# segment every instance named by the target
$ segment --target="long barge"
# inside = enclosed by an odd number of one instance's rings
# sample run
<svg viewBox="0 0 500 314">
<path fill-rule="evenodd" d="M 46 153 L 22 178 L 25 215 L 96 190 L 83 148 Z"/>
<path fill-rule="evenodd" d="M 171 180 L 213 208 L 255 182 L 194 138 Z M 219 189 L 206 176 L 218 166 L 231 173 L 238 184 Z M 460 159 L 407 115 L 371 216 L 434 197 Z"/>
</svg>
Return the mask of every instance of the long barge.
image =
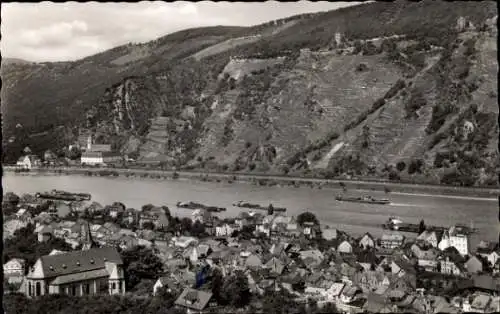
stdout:
<svg viewBox="0 0 500 314">
<path fill-rule="evenodd" d="M 233 206 L 242 208 L 246 208 L 254 210 L 268 210 L 272 209 L 273 211 L 280 212 L 286 212 L 287 209 L 283 207 L 275 207 L 270 204 L 270 205 L 266 207 L 256 204 L 249 203 L 244 201 L 239 201 L 235 203 L 234 202 Z"/>
<path fill-rule="evenodd" d="M 71 201 L 87 201 L 91 200 L 91 194 L 87 193 L 74 193 L 65 191 L 57 190 L 53 190 L 49 192 L 36 193 L 35 195 L 37 198 L 48 199 L 56 200 Z"/>
<path fill-rule="evenodd" d="M 179 208 L 190 209 L 194 210 L 199 209 L 204 209 L 210 212 L 219 212 L 226 211 L 226 208 L 222 207 L 213 206 L 209 206 L 202 204 L 190 201 L 191 202 L 177 202 L 176 206 Z"/>
<path fill-rule="evenodd" d="M 370 204 L 387 205 L 391 203 L 390 200 L 386 199 L 376 199 L 370 196 L 358 197 L 351 197 L 337 196 L 336 199 L 337 201 L 346 202 L 352 202 Z"/>
</svg>

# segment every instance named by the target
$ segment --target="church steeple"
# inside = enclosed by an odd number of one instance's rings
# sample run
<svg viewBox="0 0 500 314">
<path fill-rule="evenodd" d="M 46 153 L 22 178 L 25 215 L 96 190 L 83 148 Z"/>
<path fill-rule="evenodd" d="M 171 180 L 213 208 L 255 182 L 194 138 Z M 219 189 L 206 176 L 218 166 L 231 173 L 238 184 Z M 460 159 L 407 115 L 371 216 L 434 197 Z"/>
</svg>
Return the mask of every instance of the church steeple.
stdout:
<svg viewBox="0 0 500 314">
<path fill-rule="evenodd" d="M 98 246 L 94 241 L 92 237 L 90 227 L 90 223 L 87 221 L 83 221 L 81 225 L 81 232 L 82 246 L 82 250 L 88 250 L 92 248 L 97 248 Z"/>
</svg>

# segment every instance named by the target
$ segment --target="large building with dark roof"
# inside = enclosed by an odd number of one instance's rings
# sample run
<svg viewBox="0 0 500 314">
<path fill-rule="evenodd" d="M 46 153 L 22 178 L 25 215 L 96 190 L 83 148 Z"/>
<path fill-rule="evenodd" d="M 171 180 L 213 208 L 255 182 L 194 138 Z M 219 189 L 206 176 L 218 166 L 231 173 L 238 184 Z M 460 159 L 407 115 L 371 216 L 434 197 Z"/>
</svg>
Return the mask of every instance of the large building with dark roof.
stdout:
<svg viewBox="0 0 500 314">
<path fill-rule="evenodd" d="M 25 292 L 28 297 L 35 297 L 50 294 L 65 294 L 77 296 L 101 294 L 125 294 L 125 283 L 123 265 L 122 260 L 117 250 L 111 247 L 104 247 L 53 255 L 48 255 L 40 257 L 27 275 L 26 279 Z"/>
</svg>

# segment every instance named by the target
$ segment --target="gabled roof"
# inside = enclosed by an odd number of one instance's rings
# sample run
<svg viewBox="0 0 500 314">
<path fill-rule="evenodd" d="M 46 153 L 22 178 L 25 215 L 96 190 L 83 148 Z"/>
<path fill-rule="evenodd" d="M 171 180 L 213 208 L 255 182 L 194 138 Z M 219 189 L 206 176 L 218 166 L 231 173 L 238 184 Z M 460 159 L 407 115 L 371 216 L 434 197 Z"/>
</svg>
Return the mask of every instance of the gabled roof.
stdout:
<svg viewBox="0 0 500 314">
<path fill-rule="evenodd" d="M 76 273 L 105 268 L 105 262 L 110 262 L 120 264 L 122 264 L 122 260 L 118 252 L 115 248 L 107 247 L 97 248 L 84 251 L 75 251 L 62 254 L 50 255 L 43 256 L 39 259 L 45 276 L 47 278 Z"/>
<path fill-rule="evenodd" d="M 175 304 L 200 311 L 204 309 L 208 304 L 212 297 L 212 293 L 189 288 L 186 288 L 181 294 L 175 302 Z"/>
</svg>

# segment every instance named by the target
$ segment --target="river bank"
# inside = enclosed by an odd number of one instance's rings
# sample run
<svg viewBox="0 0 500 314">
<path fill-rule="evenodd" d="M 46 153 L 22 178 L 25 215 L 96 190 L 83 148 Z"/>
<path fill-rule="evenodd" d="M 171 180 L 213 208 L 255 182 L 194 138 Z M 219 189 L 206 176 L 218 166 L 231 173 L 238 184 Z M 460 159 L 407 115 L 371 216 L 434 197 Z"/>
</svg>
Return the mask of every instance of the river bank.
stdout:
<svg viewBox="0 0 500 314">
<path fill-rule="evenodd" d="M 145 178 L 165 180 L 192 180 L 210 182 L 248 183 L 260 186 L 286 186 L 315 188 L 319 189 L 326 188 L 333 188 L 338 189 L 341 185 L 345 190 L 370 191 L 380 191 L 424 196 L 427 195 L 458 198 L 476 198 L 497 199 L 500 193 L 500 189 L 484 188 L 477 188 L 431 185 L 425 185 L 391 182 L 367 181 L 341 180 L 332 180 L 311 178 L 245 174 L 235 174 L 160 170 L 138 169 L 110 168 L 87 168 L 65 167 L 59 167 L 55 168 L 39 168 L 23 173 L 31 175 L 75 175 L 109 177 L 128 177 Z M 15 172 L 15 168 L 4 166 L 3 169 L 7 172 Z"/>
</svg>

